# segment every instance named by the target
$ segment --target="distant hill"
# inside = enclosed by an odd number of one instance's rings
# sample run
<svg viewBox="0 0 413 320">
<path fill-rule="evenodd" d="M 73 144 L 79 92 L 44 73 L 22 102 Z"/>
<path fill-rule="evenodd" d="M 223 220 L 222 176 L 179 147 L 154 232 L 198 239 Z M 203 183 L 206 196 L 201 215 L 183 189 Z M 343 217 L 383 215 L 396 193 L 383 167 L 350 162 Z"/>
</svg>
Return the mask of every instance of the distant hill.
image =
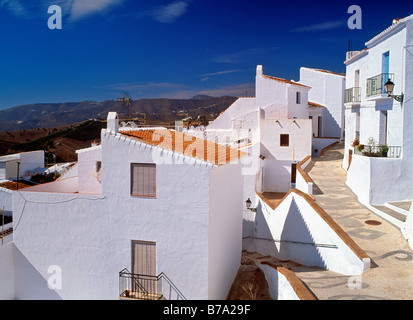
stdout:
<svg viewBox="0 0 413 320">
<path fill-rule="evenodd" d="M 194 100 L 205 100 L 213 98 L 213 97 L 206 95 L 205 95 L 200 94 L 196 95 L 189 99 Z"/>
<path fill-rule="evenodd" d="M 0 111 L 0 131 L 5 131 L 26 130 L 36 128 L 51 128 L 68 125 L 81 122 L 90 119 L 105 119 L 109 111 L 117 111 L 121 118 L 125 119 L 129 118 L 129 108 L 113 99 L 100 102 L 90 101 L 55 103 L 44 103 L 24 105 Z M 144 113 L 147 119 L 151 119 L 155 121 L 172 121 L 182 119 L 181 113 L 188 113 L 189 116 L 195 116 L 202 115 L 208 118 L 214 118 L 231 105 L 238 98 L 230 96 L 214 97 L 202 95 L 198 95 L 188 99 L 142 99 L 132 101 L 131 109 L 132 113 L 132 118 L 142 118 Z"/>
<path fill-rule="evenodd" d="M 45 150 L 48 163 L 55 161 L 60 162 L 77 161 L 76 150 L 89 147 L 94 140 L 99 142 L 101 129 L 107 126 L 105 120 L 109 111 L 119 112 L 121 120 L 129 117 L 129 108 L 117 102 L 109 100 L 102 102 L 87 101 L 76 103 L 37 104 L 21 106 L 0 111 L 0 155 L 37 150 Z M 146 125 L 161 126 L 174 126 L 175 122 L 188 116 L 195 116 L 202 115 L 208 120 L 212 120 L 231 105 L 238 98 L 225 96 L 217 98 L 205 96 L 196 96 L 190 99 L 143 99 L 132 102 L 132 117 L 143 118 L 142 112 L 146 114 Z"/>
</svg>

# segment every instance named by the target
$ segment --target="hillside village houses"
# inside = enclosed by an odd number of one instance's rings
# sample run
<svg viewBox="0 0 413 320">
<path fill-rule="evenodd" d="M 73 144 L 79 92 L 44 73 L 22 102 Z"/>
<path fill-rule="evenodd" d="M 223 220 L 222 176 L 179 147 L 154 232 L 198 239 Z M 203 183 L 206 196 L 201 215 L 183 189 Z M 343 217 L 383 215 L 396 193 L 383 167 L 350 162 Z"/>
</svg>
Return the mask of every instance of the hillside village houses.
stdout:
<svg viewBox="0 0 413 320">
<path fill-rule="evenodd" d="M 78 163 L 56 181 L 12 192 L 13 224 L 13 242 L 0 249 L 0 264 L 14 276 L 2 275 L 0 297 L 8 299 L 143 299 L 225 299 L 239 269 L 242 250 L 251 250 L 311 266 L 318 266 L 345 274 L 360 274 L 370 268 L 370 259 L 334 221 L 311 198 L 311 181 L 302 168 L 311 160 L 312 124 L 309 114 L 312 107 L 324 110 L 325 106 L 308 104 L 309 86 L 263 75 L 260 65 L 257 70 L 257 109 L 251 125 L 260 130 L 249 131 L 260 140 L 246 141 L 244 146 L 230 147 L 165 128 L 121 128 L 117 113 L 109 112 L 106 129 L 101 132 L 101 144 L 77 151 Z M 275 292 L 288 292 L 288 298 L 299 299 L 286 279 L 273 283 Z M 262 268 L 269 277 L 283 277 L 276 268 Z M 278 207 L 271 204 L 268 194 L 282 194 Z M 49 280 L 54 278 L 54 271 L 62 276 L 52 287 Z M 290 189 L 296 163 L 296 189 Z M 286 94 L 281 101 L 270 102 L 280 97 L 273 90 Z M 278 290 L 279 285 L 290 289 Z M 215 122 L 221 122 L 224 113 Z M 237 102 L 227 110 L 232 111 Z M 329 76 L 329 72 L 317 71 Z"/>
<path fill-rule="evenodd" d="M 366 48 L 360 51 L 352 51 L 347 53 L 346 66 L 346 89 L 345 112 L 346 131 L 345 140 L 345 152 L 343 162 L 343 167 L 347 172 L 347 184 L 358 197 L 359 201 L 376 213 L 398 227 L 404 234 L 406 238 L 413 239 L 412 221 L 405 222 L 413 195 L 411 184 L 413 177 L 413 143 L 411 131 L 413 123 L 413 116 L 411 111 L 413 104 L 413 14 L 403 19 L 395 19 L 392 25 L 366 43 Z M 404 210 L 394 206 L 403 202 L 407 203 Z"/>
<path fill-rule="evenodd" d="M 313 182 L 304 170 L 313 157 L 322 156 L 322 150 L 345 139 L 346 156 L 342 167 L 348 171 L 348 184 L 366 205 L 411 199 L 407 181 L 396 187 L 402 169 L 409 176 L 408 154 L 410 139 L 405 132 L 410 125 L 409 116 L 403 107 L 409 103 L 413 88 L 411 71 L 412 19 L 408 17 L 400 20 L 368 43 L 365 51 L 347 53 L 347 76 L 319 69 L 300 68 L 300 82 L 264 75 L 262 66 L 256 66 L 256 97 L 240 98 L 206 128 L 179 131 L 163 128 L 148 128 L 120 127 L 117 113 L 109 112 L 107 119 L 107 128 L 101 131 L 101 143 L 77 151 L 78 163 L 56 181 L 12 192 L 13 240 L 0 248 L 0 284 L 0 299 L 225 299 L 239 269 L 243 250 L 295 262 L 305 266 L 327 269 L 343 275 L 360 275 L 370 268 L 371 259 L 332 218 L 312 198 Z M 383 121 L 371 124 L 385 115 L 385 109 L 388 115 L 387 144 L 401 145 L 400 157 L 396 158 L 372 158 L 359 155 L 351 145 L 357 137 L 365 145 L 371 135 L 382 142 L 383 137 L 374 131 Z M 284 273 L 276 266 L 257 263 L 265 274 L 272 296 L 276 299 L 303 299 L 296 289 L 297 280 L 292 272 Z M 378 77 L 374 83 L 375 97 L 370 101 L 369 80 L 378 70 L 376 57 L 388 51 L 390 59 L 386 74 L 394 72 L 395 94 L 405 96 L 401 104 L 383 94 L 376 95 Z M 395 173 L 383 199 L 372 174 L 388 164 Z M 362 92 L 358 107 L 355 97 L 357 85 L 351 81 L 353 68 L 359 71 L 359 86 L 366 84 L 369 97 Z M 398 54 L 404 58 L 401 71 L 392 59 Z M 391 123 L 403 119 L 403 131 L 397 131 Z M 403 42 L 401 46 L 390 46 L 393 38 Z M 371 174 L 360 182 L 357 177 Z M 400 195 L 393 198 L 393 187 Z"/>
</svg>

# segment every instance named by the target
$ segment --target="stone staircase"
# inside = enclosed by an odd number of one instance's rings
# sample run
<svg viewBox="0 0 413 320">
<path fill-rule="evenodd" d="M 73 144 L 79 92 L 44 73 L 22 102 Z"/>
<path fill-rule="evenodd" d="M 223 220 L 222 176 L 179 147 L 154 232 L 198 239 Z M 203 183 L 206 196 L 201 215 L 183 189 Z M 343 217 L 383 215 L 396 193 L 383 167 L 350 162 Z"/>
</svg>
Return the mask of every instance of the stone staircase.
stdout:
<svg viewBox="0 0 413 320">
<path fill-rule="evenodd" d="M 383 205 L 379 206 L 380 205 L 373 205 L 369 208 L 378 215 L 400 229 L 402 228 L 404 224 L 409 213 L 410 208 L 412 204 L 412 201 L 405 201 L 401 202 L 387 202 Z"/>
</svg>

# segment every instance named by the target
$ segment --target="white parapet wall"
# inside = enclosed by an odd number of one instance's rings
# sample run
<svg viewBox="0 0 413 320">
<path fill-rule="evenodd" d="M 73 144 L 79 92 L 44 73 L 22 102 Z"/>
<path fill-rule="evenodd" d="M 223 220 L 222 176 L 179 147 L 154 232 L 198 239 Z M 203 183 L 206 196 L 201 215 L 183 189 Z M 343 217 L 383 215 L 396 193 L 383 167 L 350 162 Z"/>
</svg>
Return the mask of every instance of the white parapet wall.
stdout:
<svg viewBox="0 0 413 320">
<path fill-rule="evenodd" d="M 312 180 L 304 170 L 310 163 L 312 158 L 310 157 L 312 156 L 308 156 L 302 160 L 297 166 L 296 173 L 296 188 L 301 191 L 310 195 L 314 194 L 313 193 L 313 182 Z"/>
<path fill-rule="evenodd" d="M 13 241 L 2 246 L 0 245 L 0 300 L 12 300 L 15 298 L 14 289 L 14 276 L 13 253 L 13 248 L 14 246 Z"/>
<path fill-rule="evenodd" d="M 344 275 L 356 275 L 362 273 L 370 268 L 370 259 L 364 251 L 336 224 L 332 218 L 307 195 L 299 190 L 293 189 L 286 196 L 280 204 L 274 209 L 259 197 L 255 221 L 256 231 L 252 238 L 255 251 L 265 255 L 270 255 L 283 260 L 291 260 L 309 266 L 318 266 Z"/>
<path fill-rule="evenodd" d="M 292 271 L 284 267 L 277 266 L 270 263 L 262 263 L 255 263 L 264 273 L 267 282 L 271 297 L 276 300 L 316 300 L 316 298 L 313 294 L 301 281 Z"/>
</svg>

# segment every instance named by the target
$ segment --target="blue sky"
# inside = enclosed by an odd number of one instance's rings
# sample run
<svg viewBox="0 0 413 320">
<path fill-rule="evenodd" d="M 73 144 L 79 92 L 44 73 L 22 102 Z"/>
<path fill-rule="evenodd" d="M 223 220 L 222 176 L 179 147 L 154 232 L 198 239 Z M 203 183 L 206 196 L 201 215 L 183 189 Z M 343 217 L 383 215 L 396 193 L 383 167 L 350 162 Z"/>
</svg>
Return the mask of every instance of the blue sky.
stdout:
<svg viewBox="0 0 413 320">
<path fill-rule="evenodd" d="M 301 66 L 325 69 L 341 73 L 345 71 L 344 61 L 349 39 L 352 39 L 353 49 L 364 49 L 364 43 L 389 26 L 394 18 L 403 18 L 413 13 L 413 1 L 402 0 L 384 1 L 341 0 L 333 1 L 291 1 L 261 0 L 255 1 L 205 0 L 0 0 L 0 110 L 24 104 L 55 102 L 73 102 L 85 100 L 99 101 L 118 98 L 125 90 L 135 99 L 164 97 L 171 98 L 188 98 L 196 94 L 221 95 L 253 95 L 256 65 L 263 64 L 264 74 L 290 79 L 299 80 L 299 70 Z M 49 5 L 59 5 L 62 9 L 62 30 L 50 30 L 46 24 L 50 16 L 47 12 Z M 347 26 L 347 21 L 351 15 L 347 13 L 348 7 L 355 4 L 362 8 L 362 30 L 350 30 Z"/>
</svg>

